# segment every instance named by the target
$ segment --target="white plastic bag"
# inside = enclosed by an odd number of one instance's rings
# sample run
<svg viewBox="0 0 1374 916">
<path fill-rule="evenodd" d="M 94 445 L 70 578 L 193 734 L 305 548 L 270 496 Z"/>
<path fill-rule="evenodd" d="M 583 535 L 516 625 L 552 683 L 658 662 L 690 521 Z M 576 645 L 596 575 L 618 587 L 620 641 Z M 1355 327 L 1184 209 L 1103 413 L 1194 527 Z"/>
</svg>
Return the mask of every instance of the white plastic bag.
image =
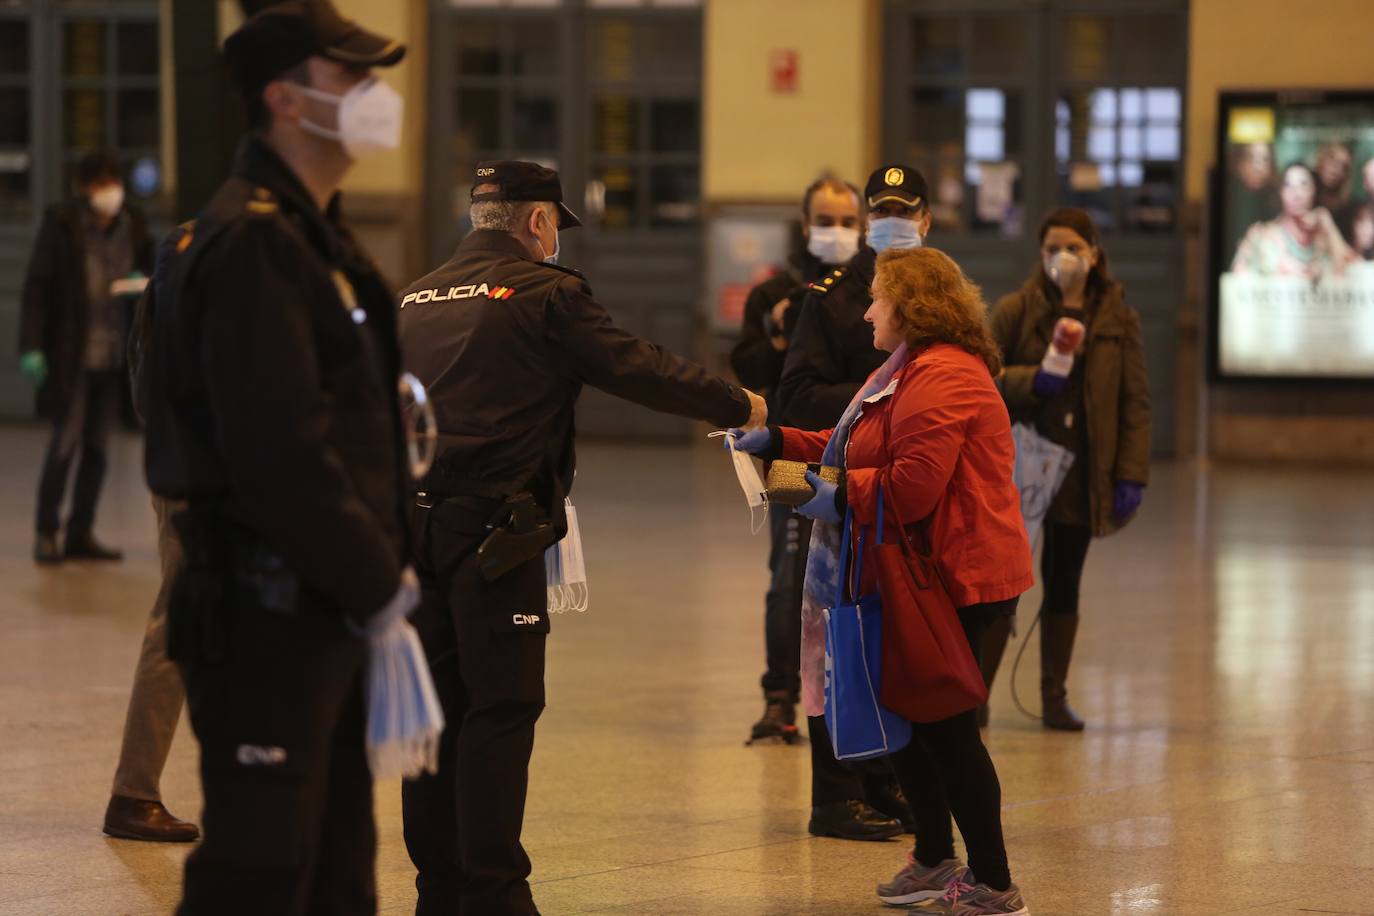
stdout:
<svg viewBox="0 0 1374 916">
<path fill-rule="evenodd" d="M 571 610 L 583 613 L 589 608 L 589 595 L 585 559 L 577 512 L 571 500 L 565 500 L 565 512 L 567 519 L 567 533 L 565 537 L 546 551 L 547 597 L 547 609 L 549 613 L 561 613 Z"/>
<path fill-rule="evenodd" d="M 417 632 L 404 617 L 397 616 L 379 633 L 369 636 L 369 662 L 367 676 L 367 723 L 366 746 L 370 769 L 375 779 L 414 778 L 425 772 L 436 773 L 438 768 L 439 739 L 445 725 L 443 714 Z"/>
</svg>

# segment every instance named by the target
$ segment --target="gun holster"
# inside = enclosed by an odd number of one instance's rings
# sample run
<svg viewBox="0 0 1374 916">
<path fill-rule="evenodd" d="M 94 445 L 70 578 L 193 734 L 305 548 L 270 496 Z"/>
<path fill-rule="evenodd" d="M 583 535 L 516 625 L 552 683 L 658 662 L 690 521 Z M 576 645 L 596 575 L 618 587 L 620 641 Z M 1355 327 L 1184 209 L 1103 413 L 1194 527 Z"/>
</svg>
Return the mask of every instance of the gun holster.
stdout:
<svg viewBox="0 0 1374 916">
<path fill-rule="evenodd" d="M 507 498 L 486 526 L 490 532 L 477 550 L 479 572 L 486 581 L 494 581 L 526 562 L 541 556 L 557 539 L 557 532 L 551 520 L 529 492 L 522 492 Z"/>
</svg>

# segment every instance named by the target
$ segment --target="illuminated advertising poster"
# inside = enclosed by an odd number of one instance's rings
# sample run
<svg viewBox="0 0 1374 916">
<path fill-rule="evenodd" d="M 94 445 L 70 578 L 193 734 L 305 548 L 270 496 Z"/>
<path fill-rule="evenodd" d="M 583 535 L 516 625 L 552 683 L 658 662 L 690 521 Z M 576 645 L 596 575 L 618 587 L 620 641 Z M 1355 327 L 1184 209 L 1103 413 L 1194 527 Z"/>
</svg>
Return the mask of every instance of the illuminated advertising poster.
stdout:
<svg viewBox="0 0 1374 916">
<path fill-rule="evenodd" d="M 1220 378 L 1374 379 L 1374 94 L 1332 93 L 1223 94 L 1220 108 L 1219 207 L 1213 218 L 1216 276 L 1213 348 L 1214 368 Z"/>
</svg>

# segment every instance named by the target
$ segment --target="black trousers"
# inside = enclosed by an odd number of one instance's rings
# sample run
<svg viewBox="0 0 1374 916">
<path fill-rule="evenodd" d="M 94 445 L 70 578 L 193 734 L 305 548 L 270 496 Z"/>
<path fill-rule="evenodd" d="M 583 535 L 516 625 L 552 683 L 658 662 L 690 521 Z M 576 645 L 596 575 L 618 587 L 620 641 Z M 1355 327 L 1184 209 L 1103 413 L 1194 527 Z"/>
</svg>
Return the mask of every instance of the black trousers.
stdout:
<svg viewBox="0 0 1374 916">
<path fill-rule="evenodd" d="M 1081 580 L 1087 554 L 1092 540 L 1092 531 L 1086 527 L 1045 522 L 1041 561 L 1041 573 L 1043 589 L 1042 615 L 1078 615 Z"/>
<path fill-rule="evenodd" d="M 376 841 L 371 778 L 365 751 L 364 675 L 368 644 L 344 630 L 341 612 L 303 602 L 292 615 L 263 610 L 254 600 L 238 596 L 225 610 L 223 658 L 215 662 L 191 661 L 183 666 L 192 726 L 200 745 L 204 806 L 202 842 L 186 861 L 184 895 L 178 914 L 372 914 L 376 912 L 375 866 Z M 172 614 L 185 613 L 173 603 Z"/>
<path fill-rule="evenodd" d="M 496 507 L 446 501 L 430 509 L 416 507 L 412 526 L 423 599 L 412 620 L 421 634 L 447 725 L 441 739 L 439 772 L 403 784 L 404 837 L 411 858 L 417 869 L 418 915 L 511 916 L 537 914 L 527 880 L 532 865 L 520 843 L 535 725 L 544 707 L 544 667 L 548 622 L 544 557 L 532 559 L 496 581 L 486 583 L 477 570 L 475 550 L 487 534 L 485 524 Z"/>
<path fill-rule="evenodd" d="M 801 611 L 802 592 L 812 521 L 783 505 L 770 505 L 769 510 L 770 532 L 769 566 L 772 574 L 765 604 L 765 638 L 767 669 L 760 681 L 764 691 L 788 691 L 796 703 L 800 696 Z"/>
<path fill-rule="evenodd" d="M 890 758 L 916 821 L 916 859 L 929 867 L 955 856 L 951 817 L 958 826 L 968 852 L 968 864 L 978 881 L 1000 890 L 1011 884 L 1001 822 L 1001 789 L 996 770 L 981 737 L 975 709 L 931 724 L 913 723 L 913 740 Z M 976 654 L 988 624 L 996 617 L 1015 613 L 1017 598 L 1002 602 L 971 606 L 959 611 L 967 640 Z"/>
<path fill-rule="evenodd" d="M 124 372 L 117 371 L 85 372 L 64 415 L 56 418 L 40 479 L 35 529 L 42 534 L 55 534 L 60 528 L 60 512 L 73 460 L 80 455 L 68 525 L 69 533 L 85 534 L 91 530 L 100 493 L 106 473 L 108 442 L 111 428 L 123 396 Z"/>
</svg>

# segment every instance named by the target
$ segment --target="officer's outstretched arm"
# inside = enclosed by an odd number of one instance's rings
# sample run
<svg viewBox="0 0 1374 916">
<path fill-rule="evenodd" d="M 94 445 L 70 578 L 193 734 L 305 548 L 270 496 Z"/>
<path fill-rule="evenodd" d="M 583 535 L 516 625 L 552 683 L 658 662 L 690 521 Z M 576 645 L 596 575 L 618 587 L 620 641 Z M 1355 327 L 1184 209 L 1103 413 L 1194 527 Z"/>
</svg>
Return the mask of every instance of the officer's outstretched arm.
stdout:
<svg viewBox="0 0 1374 916">
<path fill-rule="evenodd" d="M 657 345 L 644 340 L 618 327 L 603 306 L 594 300 L 581 282 L 572 277 L 560 283 L 551 297 L 545 314 L 551 343 L 566 372 L 579 381 L 655 410 L 709 422 L 719 427 L 745 426 L 751 418 L 751 402 L 744 390 Z"/>
<path fill-rule="evenodd" d="M 829 429 L 836 424 L 861 386 L 848 379 L 835 347 L 835 336 L 828 320 L 828 312 L 818 295 L 808 294 L 804 299 L 784 365 L 778 388 L 778 402 L 782 405 L 783 421 L 807 430 Z"/>
<path fill-rule="evenodd" d="M 356 391 L 325 392 L 316 350 L 310 303 L 321 299 L 302 290 L 301 274 L 270 224 L 250 224 L 224 238 L 213 264 L 206 264 L 206 295 L 200 339 L 204 378 L 213 429 L 241 520 L 263 536 L 307 583 L 332 598 L 359 623 L 383 607 L 399 588 L 401 561 L 389 547 L 380 522 L 359 497 L 339 457 L 324 439 L 341 411 L 377 409 L 367 389 L 380 383 L 370 373 L 357 368 Z M 381 397 L 395 397 L 389 386 Z"/>
</svg>

